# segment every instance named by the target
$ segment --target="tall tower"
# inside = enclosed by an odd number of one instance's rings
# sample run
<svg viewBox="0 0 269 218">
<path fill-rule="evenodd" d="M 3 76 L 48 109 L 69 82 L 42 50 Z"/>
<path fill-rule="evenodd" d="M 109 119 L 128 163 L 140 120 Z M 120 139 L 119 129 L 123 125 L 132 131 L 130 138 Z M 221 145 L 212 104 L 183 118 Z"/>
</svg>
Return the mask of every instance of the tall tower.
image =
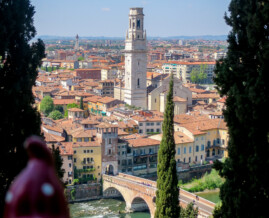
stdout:
<svg viewBox="0 0 269 218">
<path fill-rule="evenodd" d="M 79 37 L 77 33 L 76 38 L 76 40 L 74 48 L 74 50 L 79 50 Z"/>
<path fill-rule="evenodd" d="M 126 34 L 125 47 L 125 89 L 124 100 L 127 104 L 132 105 L 146 109 L 147 107 L 147 88 L 146 83 L 147 61 L 146 35 L 146 31 L 144 31 L 144 19 L 143 8 L 130 8 L 129 19 L 129 28 Z"/>
</svg>

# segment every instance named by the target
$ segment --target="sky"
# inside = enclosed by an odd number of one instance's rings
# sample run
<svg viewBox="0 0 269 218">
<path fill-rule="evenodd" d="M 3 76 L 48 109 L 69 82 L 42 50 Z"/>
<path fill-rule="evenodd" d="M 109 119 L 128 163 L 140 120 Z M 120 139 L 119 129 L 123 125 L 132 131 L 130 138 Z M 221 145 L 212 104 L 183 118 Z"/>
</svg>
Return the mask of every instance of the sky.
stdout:
<svg viewBox="0 0 269 218">
<path fill-rule="evenodd" d="M 77 34 L 80 36 L 96 36 L 119 37 L 124 37 L 128 26 L 128 20 L 129 8 L 134 7 L 143 7 L 145 16 L 144 25 L 148 36 L 159 36 L 163 37 L 172 36 L 189 36 L 212 35 L 227 35 L 230 29 L 224 21 L 224 13 L 228 11 L 228 7 L 230 0 L 30 0 L 35 7 L 36 12 L 34 20 L 37 31 L 37 35 L 68 36 L 74 36 Z"/>
</svg>

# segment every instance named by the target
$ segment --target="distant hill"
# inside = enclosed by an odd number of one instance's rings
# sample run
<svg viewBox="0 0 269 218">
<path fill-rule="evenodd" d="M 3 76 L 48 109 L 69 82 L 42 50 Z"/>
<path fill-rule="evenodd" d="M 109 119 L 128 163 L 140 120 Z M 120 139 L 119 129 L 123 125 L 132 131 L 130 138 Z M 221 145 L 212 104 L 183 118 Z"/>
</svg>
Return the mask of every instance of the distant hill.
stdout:
<svg viewBox="0 0 269 218">
<path fill-rule="evenodd" d="M 171 36 L 167 37 L 149 36 L 148 39 L 151 40 L 193 40 L 197 39 L 206 40 L 220 40 L 222 41 L 227 40 L 227 35 L 203 35 L 201 36 Z M 40 38 L 44 40 L 75 40 L 75 36 L 57 36 L 43 35 L 40 35 L 35 38 Z M 81 36 L 80 39 L 97 40 L 123 40 L 126 38 L 122 37 L 114 37 L 96 36 L 97 37 L 89 36 Z"/>
</svg>

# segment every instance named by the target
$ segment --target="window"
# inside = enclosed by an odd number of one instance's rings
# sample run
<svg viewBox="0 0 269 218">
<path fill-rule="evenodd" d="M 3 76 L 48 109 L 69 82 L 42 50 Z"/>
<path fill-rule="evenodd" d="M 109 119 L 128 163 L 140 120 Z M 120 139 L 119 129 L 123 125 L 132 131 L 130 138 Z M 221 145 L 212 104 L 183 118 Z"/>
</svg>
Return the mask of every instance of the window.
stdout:
<svg viewBox="0 0 269 218">
<path fill-rule="evenodd" d="M 184 162 L 185 164 L 186 160 L 184 157 Z"/>
<path fill-rule="evenodd" d="M 154 122 L 153 123 L 152 121 L 151 126 L 154 126 Z"/>
<path fill-rule="evenodd" d="M 191 163 L 191 157 L 189 157 L 189 163 Z"/>
<path fill-rule="evenodd" d="M 93 153 L 93 150 L 91 150 L 91 153 Z"/>
<path fill-rule="evenodd" d="M 211 141 L 208 141 L 207 144 L 208 147 L 212 146 L 211 145 Z"/>
<path fill-rule="evenodd" d="M 68 156 L 68 160 L 72 160 L 72 156 Z"/>
<path fill-rule="evenodd" d="M 143 123 L 139 123 L 139 126 L 143 126 Z"/>
<path fill-rule="evenodd" d="M 226 144 L 225 143 L 225 140 L 223 138 L 222 140 L 222 145 Z"/>
<path fill-rule="evenodd" d="M 118 164 L 120 165 L 120 160 L 118 160 Z"/>
<path fill-rule="evenodd" d="M 146 126 L 150 126 L 150 123 L 146 123 Z"/>
<path fill-rule="evenodd" d="M 202 143 L 201 147 L 201 151 L 204 151 L 204 145 Z"/>
<path fill-rule="evenodd" d="M 160 129 L 156 129 L 156 132 L 160 132 Z"/>
<path fill-rule="evenodd" d="M 180 163 L 180 159 L 177 159 L 177 162 Z"/>
<path fill-rule="evenodd" d="M 137 29 L 140 29 L 140 19 L 138 19 L 137 22 Z"/>
<path fill-rule="evenodd" d="M 74 150 L 74 154 L 76 154 L 76 150 Z"/>
<path fill-rule="evenodd" d="M 108 154 L 111 155 L 112 151 L 111 153 L 111 149 L 108 149 Z"/>
<path fill-rule="evenodd" d="M 178 148 L 178 155 L 180 155 L 180 148 Z"/>
<path fill-rule="evenodd" d="M 195 160 L 197 163 L 197 156 L 195 156 Z"/>
<path fill-rule="evenodd" d="M 76 163 L 76 158 L 74 158 L 74 162 Z"/>
<path fill-rule="evenodd" d="M 151 129 L 151 132 L 154 132 L 154 129 Z"/>
<path fill-rule="evenodd" d="M 139 133 L 143 133 L 143 130 L 139 130 Z"/>
<path fill-rule="evenodd" d="M 85 154 L 86 152 L 86 150 L 82 150 L 84 151 Z"/>
<path fill-rule="evenodd" d="M 89 150 L 87 150 L 87 153 L 89 153 Z"/>
<path fill-rule="evenodd" d="M 190 145 L 189 149 L 189 153 L 192 153 L 192 147 Z"/>
<path fill-rule="evenodd" d="M 203 160 L 203 155 L 201 155 L 201 160 Z"/>
<path fill-rule="evenodd" d="M 84 140 L 84 142 L 89 142 L 89 138 L 87 137 L 85 137 Z"/>
<path fill-rule="evenodd" d="M 122 155 L 126 154 L 125 153 L 125 151 L 122 151 Z"/>
<path fill-rule="evenodd" d="M 147 129 L 146 132 L 150 132 L 150 129 Z"/>
<path fill-rule="evenodd" d="M 198 139 L 200 138 L 196 137 L 196 141 L 200 140 Z"/>
<path fill-rule="evenodd" d="M 137 86 L 139 89 L 140 85 L 140 79 L 138 77 L 137 82 Z"/>
<path fill-rule="evenodd" d="M 70 169 L 72 166 L 72 164 L 70 162 L 69 165 Z"/>
<path fill-rule="evenodd" d="M 90 158 L 87 158 L 87 162 L 90 162 Z"/>
<path fill-rule="evenodd" d="M 199 152 L 199 145 L 196 145 L 196 152 Z"/>
<path fill-rule="evenodd" d="M 184 147 L 184 154 L 186 154 L 186 147 Z M 185 161 L 184 160 L 184 162 L 185 162 Z"/>
<path fill-rule="evenodd" d="M 109 144 L 111 144 L 111 138 L 109 138 Z"/>
<path fill-rule="evenodd" d="M 158 126 L 162 124 L 159 122 L 157 122 L 156 125 L 158 125 Z"/>
<path fill-rule="evenodd" d="M 82 138 L 77 138 L 77 142 L 82 142 Z"/>
</svg>

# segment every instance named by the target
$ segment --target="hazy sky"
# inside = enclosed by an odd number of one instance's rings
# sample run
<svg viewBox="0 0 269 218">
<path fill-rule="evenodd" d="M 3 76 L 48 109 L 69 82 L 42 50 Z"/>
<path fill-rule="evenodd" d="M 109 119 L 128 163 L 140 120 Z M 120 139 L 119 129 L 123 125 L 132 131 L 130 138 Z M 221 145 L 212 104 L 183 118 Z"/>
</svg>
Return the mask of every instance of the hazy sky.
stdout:
<svg viewBox="0 0 269 218">
<path fill-rule="evenodd" d="M 223 18 L 226 10 L 227 13 L 230 0 L 31 0 L 36 9 L 35 20 L 35 24 L 38 35 L 71 36 L 78 34 L 81 36 L 107 36 L 124 37 L 128 26 L 128 15 L 130 7 L 143 7 L 145 16 L 145 26 L 148 36 L 174 36 L 185 35 L 189 36 L 198 35 L 227 35 L 230 29 L 226 24 Z"/>
</svg>

